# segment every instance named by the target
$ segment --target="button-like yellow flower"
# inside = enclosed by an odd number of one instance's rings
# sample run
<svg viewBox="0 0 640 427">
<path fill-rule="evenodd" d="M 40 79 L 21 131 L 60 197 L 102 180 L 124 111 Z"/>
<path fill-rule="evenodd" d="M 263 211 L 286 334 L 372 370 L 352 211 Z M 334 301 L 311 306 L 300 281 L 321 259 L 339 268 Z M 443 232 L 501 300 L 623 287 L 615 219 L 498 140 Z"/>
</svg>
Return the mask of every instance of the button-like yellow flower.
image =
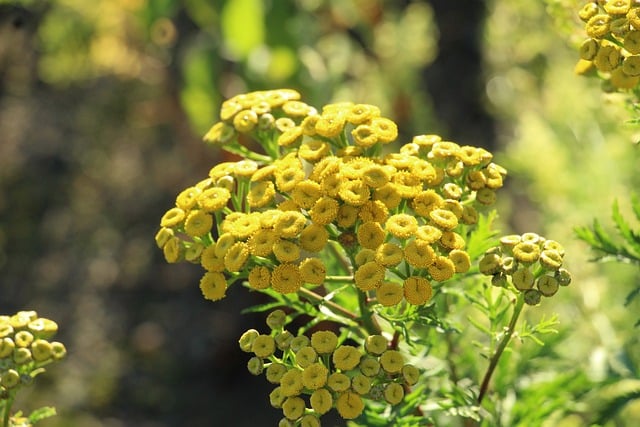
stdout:
<svg viewBox="0 0 640 427">
<path fill-rule="evenodd" d="M 224 256 L 224 264 L 226 269 L 230 272 L 238 272 L 243 268 L 249 257 L 249 250 L 248 245 L 244 242 L 235 242 L 229 249 Z"/>
<path fill-rule="evenodd" d="M 349 391 L 341 394 L 336 401 L 336 408 L 341 417 L 345 419 L 352 419 L 356 418 L 361 414 L 364 409 L 364 403 L 361 397 L 356 393 Z"/>
<path fill-rule="evenodd" d="M 287 396 L 283 395 L 282 388 L 283 387 L 279 386 L 275 388 L 274 389 L 269 395 L 270 404 L 275 408 L 281 408 L 282 404 L 285 400 Z"/>
<path fill-rule="evenodd" d="M 184 219 L 186 215 L 182 209 L 176 207 L 170 209 L 165 213 L 161 219 L 160 225 L 163 227 L 173 227 L 181 224 Z"/>
<path fill-rule="evenodd" d="M 296 395 L 300 394 L 304 386 L 302 379 L 302 372 L 297 369 L 290 369 L 281 377 L 280 382 L 280 386 L 282 394 L 287 397 Z"/>
<path fill-rule="evenodd" d="M 327 386 L 332 390 L 336 392 L 342 392 L 348 390 L 350 386 L 350 378 L 343 373 L 339 372 L 335 372 L 330 374 L 327 381 Z"/>
<path fill-rule="evenodd" d="M 360 362 L 359 369 L 362 374 L 368 377 L 373 377 L 379 374 L 380 368 L 380 363 L 376 358 L 368 356 L 369 357 L 363 357 Z"/>
<path fill-rule="evenodd" d="M 207 234 L 211 231 L 213 224 L 213 218 L 211 215 L 200 209 L 192 210 L 188 215 L 185 221 L 184 228 L 187 234 L 193 237 L 201 237 Z"/>
<path fill-rule="evenodd" d="M 250 271 L 248 278 L 248 282 L 251 288 L 258 290 L 266 289 L 270 286 L 271 280 L 271 272 L 268 267 L 264 266 L 256 266 Z"/>
<path fill-rule="evenodd" d="M 346 345 L 340 345 L 333 353 L 332 359 L 335 367 L 343 371 L 350 370 L 356 367 L 359 363 L 362 355 L 358 349 L 352 346 Z"/>
<path fill-rule="evenodd" d="M 358 372 L 351 380 L 351 389 L 357 393 L 361 395 L 365 395 L 370 391 L 371 387 L 371 380 L 366 376 Z"/>
<path fill-rule="evenodd" d="M 315 349 L 318 354 L 328 354 L 332 353 L 335 349 L 338 342 L 338 338 L 334 332 L 330 331 L 317 331 L 312 334 L 311 339 L 311 346 Z"/>
<path fill-rule="evenodd" d="M 326 225 L 332 222 L 336 217 L 338 213 L 339 206 L 338 202 L 334 199 L 328 196 L 324 196 L 316 200 L 312 208 L 309 213 L 309 215 L 314 223 L 320 225 Z"/>
<path fill-rule="evenodd" d="M 535 243 L 525 242 L 521 242 L 513 247 L 513 256 L 517 261 L 528 264 L 536 262 L 540 256 L 540 249 L 539 245 Z"/>
<path fill-rule="evenodd" d="M 308 258 L 301 262 L 299 266 L 301 277 L 303 282 L 312 284 L 319 285 L 323 283 L 326 277 L 326 267 L 324 263 L 318 258 Z"/>
<path fill-rule="evenodd" d="M 385 241 L 386 234 L 381 225 L 376 222 L 370 221 L 360 225 L 357 230 L 357 235 L 358 243 L 363 247 L 375 250 Z"/>
<path fill-rule="evenodd" d="M 403 249 L 395 243 L 389 243 L 391 242 L 380 245 L 376 250 L 375 255 L 375 262 L 385 267 L 389 267 L 398 265 L 404 258 Z"/>
<path fill-rule="evenodd" d="M 429 217 L 433 222 L 436 226 L 444 230 L 451 230 L 455 228 L 458 224 L 458 218 L 454 213 L 449 210 L 437 208 L 429 212 Z"/>
<path fill-rule="evenodd" d="M 233 118 L 233 125 L 236 130 L 241 133 L 246 133 L 250 132 L 254 129 L 258 122 L 258 116 L 255 111 L 251 110 L 244 110 L 237 113 Z"/>
<path fill-rule="evenodd" d="M 308 345 L 299 349 L 295 352 L 296 356 L 296 361 L 298 365 L 302 368 L 306 368 L 312 364 L 317 361 L 317 354 L 313 347 Z"/>
<path fill-rule="evenodd" d="M 370 189 L 363 181 L 359 179 L 347 180 L 342 182 L 339 187 L 338 194 L 345 203 L 355 206 L 362 206 L 370 197 Z"/>
<path fill-rule="evenodd" d="M 317 413 L 321 415 L 327 413 L 333 406 L 333 398 L 331 392 L 325 388 L 320 388 L 312 393 L 310 397 L 310 403 L 313 410 Z"/>
<path fill-rule="evenodd" d="M 404 365 L 404 358 L 401 352 L 394 350 L 385 350 L 380 357 L 380 363 L 385 372 L 392 374 L 399 373 Z"/>
<path fill-rule="evenodd" d="M 455 271 L 457 273 L 465 273 L 469 270 L 471 265 L 470 258 L 468 253 L 462 250 L 454 249 L 448 255 L 449 259 L 453 262 Z"/>
<path fill-rule="evenodd" d="M 410 364 L 405 364 L 402 368 L 401 372 L 404 379 L 406 383 L 410 386 L 415 385 L 418 381 L 420 376 L 420 372 L 418 368 Z"/>
<path fill-rule="evenodd" d="M 307 220 L 303 214 L 297 211 L 284 211 L 278 218 L 275 223 L 274 230 L 279 237 L 286 238 L 291 238 L 295 237 L 304 229 Z"/>
<path fill-rule="evenodd" d="M 404 280 L 403 287 L 404 297 L 410 304 L 417 305 L 425 304 L 431 298 L 432 292 L 432 287 L 428 280 L 422 277 L 410 277 Z"/>
<path fill-rule="evenodd" d="M 330 145 L 322 140 L 313 140 L 302 143 L 298 151 L 300 158 L 313 163 L 317 162 L 331 153 Z M 305 135 L 304 127 L 302 131 Z"/>
<path fill-rule="evenodd" d="M 418 224 L 417 219 L 413 216 L 406 214 L 401 213 L 393 215 L 386 221 L 385 226 L 386 231 L 396 237 L 403 239 L 405 239 L 411 236 L 415 235 L 418 228 Z"/>
<path fill-rule="evenodd" d="M 389 403 L 393 405 L 399 404 L 403 400 L 404 396 L 404 389 L 401 384 L 395 383 L 389 383 L 385 388 L 383 393 L 385 400 Z"/>
<path fill-rule="evenodd" d="M 273 252 L 277 260 L 282 263 L 291 262 L 298 260 L 300 256 L 300 247 L 293 242 L 286 240 L 282 239 L 273 244 Z"/>
<path fill-rule="evenodd" d="M 418 268 L 427 268 L 435 262 L 436 254 L 434 250 L 428 242 L 417 238 L 408 242 L 404 249 L 404 259 L 412 266 Z"/>
<path fill-rule="evenodd" d="M 388 209 L 393 209 L 397 207 L 400 203 L 402 201 L 402 197 L 399 190 L 397 185 L 390 182 L 378 188 L 374 191 L 373 200 L 378 200 L 385 204 Z"/>
<path fill-rule="evenodd" d="M 324 387 L 327 382 L 328 374 L 328 369 L 321 363 L 317 362 L 315 363 L 311 363 L 305 367 L 302 373 L 302 380 L 305 388 L 312 390 L 316 390 Z M 306 347 L 312 350 L 314 350 L 310 347 Z"/>
<path fill-rule="evenodd" d="M 394 306 L 400 303 L 404 297 L 404 291 L 402 286 L 398 284 L 391 282 L 383 282 L 376 289 L 376 298 L 379 303 L 386 307 Z"/>
<path fill-rule="evenodd" d="M 200 288 L 205 299 L 216 301 L 221 299 L 225 297 L 227 286 L 226 279 L 222 273 L 214 272 L 206 272 L 203 276 L 200 281 Z"/>
<path fill-rule="evenodd" d="M 609 33 L 611 20 L 612 20 L 611 16 L 604 14 L 598 14 L 591 17 L 587 22 L 586 27 L 586 31 L 589 37 L 594 38 L 603 38 Z"/>
<path fill-rule="evenodd" d="M 267 381 L 273 384 L 280 384 L 281 379 L 288 370 L 284 364 L 275 362 L 269 365 L 266 369 L 265 374 Z"/>
<path fill-rule="evenodd" d="M 453 276 L 455 272 L 455 266 L 453 262 L 448 258 L 443 256 L 437 256 L 435 260 L 432 264 L 427 267 L 428 271 L 432 278 L 436 281 L 443 281 L 447 280 Z M 406 299 L 406 293 L 405 296 Z"/>
<path fill-rule="evenodd" d="M 288 263 L 277 265 L 272 273 L 271 281 L 273 289 L 282 294 L 293 293 L 297 292 L 300 288 L 302 281 L 301 274 L 297 265 Z"/>
<path fill-rule="evenodd" d="M 385 337 L 381 335 L 369 335 L 365 340 L 365 349 L 369 354 L 376 355 L 380 355 L 386 351 L 388 347 L 389 343 Z"/>
<path fill-rule="evenodd" d="M 359 267 L 356 271 L 354 277 L 354 283 L 361 291 L 367 291 L 375 289 L 382 281 L 385 275 L 385 268 L 375 262 L 368 262 Z"/>
<path fill-rule="evenodd" d="M 624 62 L 623 67 L 619 67 L 612 71 L 610 77 L 610 81 L 613 86 L 619 89 L 632 89 L 640 83 L 640 75 L 632 76 L 628 75 L 624 70 Z M 631 72 L 638 72 L 634 70 L 628 64 L 627 69 L 631 68 Z"/>
<path fill-rule="evenodd" d="M 327 229 L 322 225 L 314 224 L 310 224 L 301 231 L 299 238 L 301 247 L 305 250 L 311 252 L 321 252 L 325 247 L 328 241 L 329 235 Z"/>
<path fill-rule="evenodd" d="M 256 256 L 265 257 L 269 256 L 272 253 L 274 245 L 279 241 L 278 237 L 274 231 L 270 229 L 266 229 L 262 228 L 253 233 L 247 242 L 251 254 Z"/>
<path fill-rule="evenodd" d="M 616 46 L 612 44 L 605 44 L 603 42 L 594 60 L 594 63 L 598 70 L 605 72 L 611 72 L 619 66 L 621 60 L 621 56 L 620 49 Z"/>
<path fill-rule="evenodd" d="M 631 6 L 631 0 L 607 0 L 604 4 L 604 9 L 608 14 L 613 15 L 626 15 L 629 10 Z"/>
</svg>

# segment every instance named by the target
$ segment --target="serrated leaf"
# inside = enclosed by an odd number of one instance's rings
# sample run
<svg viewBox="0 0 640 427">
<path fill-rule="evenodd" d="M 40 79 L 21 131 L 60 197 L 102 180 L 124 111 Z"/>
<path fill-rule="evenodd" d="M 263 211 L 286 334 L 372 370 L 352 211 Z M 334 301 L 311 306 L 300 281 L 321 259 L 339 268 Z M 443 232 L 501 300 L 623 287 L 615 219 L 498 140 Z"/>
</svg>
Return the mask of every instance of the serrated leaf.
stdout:
<svg viewBox="0 0 640 427">
<path fill-rule="evenodd" d="M 608 234 L 597 219 L 594 219 L 593 226 L 593 231 L 598 241 L 600 249 L 608 253 L 614 254 L 618 253 L 618 249 Z"/>
<path fill-rule="evenodd" d="M 640 255 L 640 238 L 631 228 L 620 212 L 617 200 L 615 200 L 612 206 L 612 217 L 615 224 L 621 235 L 636 253 Z M 621 248 L 621 253 L 626 256 L 633 259 L 639 259 L 635 254 L 631 253 L 625 248 Z"/>
<path fill-rule="evenodd" d="M 499 231 L 491 229 L 497 216 L 497 211 L 493 210 L 486 215 L 479 215 L 478 221 L 475 229 L 471 232 L 467 241 L 467 251 L 471 259 L 476 259 L 482 255 L 485 251 L 499 243 L 498 239 L 496 237 Z"/>
<path fill-rule="evenodd" d="M 598 247 L 598 242 L 590 228 L 585 226 L 580 227 L 574 227 L 574 233 L 576 234 L 577 238 L 584 241 L 588 244 L 593 247 Z"/>
<path fill-rule="evenodd" d="M 56 415 L 57 413 L 55 407 L 42 407 L 35 410 L 29 415 L 28 419 L 31 424 L 34 424 L 42 420 Z"/>
</svg>

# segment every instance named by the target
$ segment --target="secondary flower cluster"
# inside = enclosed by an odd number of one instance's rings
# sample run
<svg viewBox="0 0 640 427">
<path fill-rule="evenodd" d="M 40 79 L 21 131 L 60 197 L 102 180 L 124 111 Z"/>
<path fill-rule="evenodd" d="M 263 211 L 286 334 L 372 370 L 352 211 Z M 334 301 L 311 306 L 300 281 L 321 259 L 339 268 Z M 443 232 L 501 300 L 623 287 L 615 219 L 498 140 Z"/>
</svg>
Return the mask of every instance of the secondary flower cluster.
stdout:
<svg viewBox="0 0 640 427">
<path fill-rule="evenodd" d="M 492 276 L 492 285 L 502 287 L 506 287 L 509 279 L 516 290 L 524 293 L 524 301 L 530 305 L 536 305 L 540 303 L 542 296 L 551 297 L 557 292 L 560 286 L 568 286 L 571 281 L 571 275 L 569 271 L 562 267 L 564 252 L 562 245 L 553 240 L 548 240 L 534 233 L 526 233 L 522 235 L 510 235 L 500 238 L 500 246 L 489 249 L 479 263 L 480 273 Z"/>
<path fill-rule="evenodd" d="M 640 81 L 640 3 L 634 0 L 601 0 L 588 2 L 579 12 L 579 16 L 585 23 L 585 29 L 589 38 L 584 41 L 580 48 L 580 61 L 576 67 L 576 72 L 585 73 L 594 67 L 599 72 L 602 78 L 610 80 L 614 87 L 621 89 L 628 89 L 636 87 Z"/>
<path fill-rule="evenodd" d="M 11 316 L 0 316 L 0 400 L 6 400 L 13 396 L 20 386 L 30 384 L 34 377 L 45 370 L 42 367 L 63 358 L 66 354 L 66 349 L 62 343 L 50 340 L 58 330 L 57 324 L 52 320 L 38 317 L 35 311 L 21 311 Z"/>
<path fill-rule="evenodd" d="M 353 284 L 364 292 L 371 292 L 384 306 L 392 306 L 404 300 L 415 305 L 424 304 L 431 296 L 433 281 L 441 282 L 470 269 L 470 259 L 465 250 L 466 231 L 478 220 L 477 208 L 494 204 L 496 190 L 502 186 L 506 170 L 492 162 L 492 155 L 482 148 L 462 146 L 433 135 L 416 136 L 396 152 L 382 154 L 382 146 L 395 141 L 398 133 L 395 122 L 381 116 L 378 107 L 364 104 L 341 103 L 326 105 L 321 112 L 299 100 L 299 94 L 290 89 L 241 94 L 223 103 L 219 121 L 206 135 L 205 140 L 224 149 L 245 156 L 242 161 L 220 163 L 211 169 L 208 177 L 177 195 L 175 206 L 162 217 L 156 241 L 168 262 L 188 261 L 201 264 L 206 271 L 199 285 L 206 299 L 217 300 L 223 298 L 230 283 L 244 278 L 253 289 L 271 288 L 280 293 L 295 293 L 303 286 L 323 285 L 329 272 L 321 253 L 330 248 L 343 253 Z M 258 141 L 266 155 L 248 149 L 248 136 Z"/>
<path fill-rule="evenodd" d="M 363 413 L 366 399 L 396 405 L 403 401 L 406 389 L 417 383 L 420 373 L 416 367 L 405 363 L 402 353 L 389 348 L 389 341 L 381 335 L 371 335 L 365 340 L 364 349 L 341 343 L 333 331 L 318 331 L 313 333 L 310 338 L 304 335 L 294 336 L 284 328 L 286 313 L 277 309 L 268 316 L 267 323 L 271 329 L 269 336 L 252 329 L 244 333 L 239 340 L 240 349 L 254 355 L 248 362 L 248 370 L 255 375 L 264 374 L 270 383 L 277 385 L 270 395 L 271 405 L 283 411 L 285 425 L 320 426 L 320 417 L 334 407 L 343 419 L 353 419 Z"/>
</svg>

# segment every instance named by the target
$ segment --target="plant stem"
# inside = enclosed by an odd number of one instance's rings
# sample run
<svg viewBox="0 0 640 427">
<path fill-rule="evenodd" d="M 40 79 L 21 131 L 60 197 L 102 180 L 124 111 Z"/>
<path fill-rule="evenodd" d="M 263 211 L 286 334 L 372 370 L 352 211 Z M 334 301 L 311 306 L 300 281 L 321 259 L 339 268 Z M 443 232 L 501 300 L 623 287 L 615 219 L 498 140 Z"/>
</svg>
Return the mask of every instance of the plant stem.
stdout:
<svg viewBox="0 0 640 427">
<path fill-rule="evenodd" d="M 381 330 L 377 322 L 373 316 L 373 313 L 370 309 L 367 300 L 367 294 L 358 290 L 355 291 L 358 292 L 358 300 L 360 312 L 360 320 L 365 329 L 369 335 L 373 335 L 380 334 Z"/>
<path fill-rule="evenodd" d="M 6 400 L 4 407 L 3 427 L 9 427 L 9 424 L 11 412 L 11 408 L 15 397 L 15 393 L 10 393 L 8 398 Z"/>
<path fill-rule="evenodd" d="M 358 320 L 358 316 L 354 313 L 339 305 L 329 300 L 324 299 L 322 296 L 306 288 L 302 287 L 299 290 L 300 294 L 302 294 L 312 300 L 321 304 L 323 304 L 331 308 L 333 311 L 338 312 L 349 318 L 353 320 Z"/>
<path fill-rule="evenodd" d="M 488 390 L 490 380 L 493 373 L 498 364 L 500 358 L 508 344 L 513 334 L 519 316 L 524 305 L 524 299 L 523 294 L 519 294 L 517 297 L 514 309 L 508 326 L 494 354 L 491 359 L 488 367 L 483 379 L 478 397 L 478 404 L 482 404 L 481 403 Z"/>
</svg>

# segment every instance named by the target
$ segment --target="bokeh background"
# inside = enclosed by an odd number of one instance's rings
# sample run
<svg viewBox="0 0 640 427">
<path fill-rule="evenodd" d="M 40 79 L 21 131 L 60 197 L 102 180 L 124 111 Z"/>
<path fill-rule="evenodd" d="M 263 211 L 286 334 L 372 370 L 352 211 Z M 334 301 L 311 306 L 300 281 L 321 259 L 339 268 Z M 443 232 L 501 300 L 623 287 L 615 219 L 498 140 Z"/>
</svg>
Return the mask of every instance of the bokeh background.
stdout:
<svg viewBox="0 0 640 427">
<path fill-rule="evenodd" d="M 629 193 L 640 188 L 638 130 L 624 123 L 629 117 L 619 96 L 603 94 L 597 81 L 573 75 L 577 45 L 583 37 L 575 1 L 325 0 L 38 0 L 0 1 L 0 312 L 31 309 L 60 323 L 59 339 L 69 348 L 68 358 L 41 377 L 17 404 L 27 410 L 44 405 L 57 406 L 59 415 L 41 426 L 117 427 L 222 426 L 276 425 L 281 414 L 269 407 L 266 380 L 249 376 L 236 342 L 241 332 L 262 322 L 260 316 L 238 314 L 260 297 L 235 288 L 221 304 L 203 300 L 197 285 L 201 272 L 198 266 L 166 264 L 153 239 L 160 218 L 180 190 L 203 177 L 224 155 L 201 142 L 201 137 L 216 120 L 220 101 L 244 91 L 288 87 L 298 89 L 311 106 L 344 100 L 376 104 L 399 125 L 403 142 L 415 134 L 436 133 L 462 144 L 480 145 L 493 151 L 511 175 L 498 203 L 503 233 L 534 231 L 560 241 L 567 247 L 567 261 L 575 283 L 532 315 L 559 313 L 561 332 L 551 351 L 559 369 L 572 369 L 587 380 L 588 387 L 566 390 L 574 406 L 561 410 L 549 425 L 582 425 L 570 410 L 581 409 L 599 388 L 639 376 L 638 302 L 624 307 L 624 296 L 640 284 L 637 266 L 593 263 L 587 246 L 575 238 L 573 227 L 590 224 L 596 216 L 607 226 L 611 203 L 618 198 L 624 212 L 630 212 Z M 631 426 L 639 409 L 632 402 L 620 410 L 609 425 Z"/>
</svg>

